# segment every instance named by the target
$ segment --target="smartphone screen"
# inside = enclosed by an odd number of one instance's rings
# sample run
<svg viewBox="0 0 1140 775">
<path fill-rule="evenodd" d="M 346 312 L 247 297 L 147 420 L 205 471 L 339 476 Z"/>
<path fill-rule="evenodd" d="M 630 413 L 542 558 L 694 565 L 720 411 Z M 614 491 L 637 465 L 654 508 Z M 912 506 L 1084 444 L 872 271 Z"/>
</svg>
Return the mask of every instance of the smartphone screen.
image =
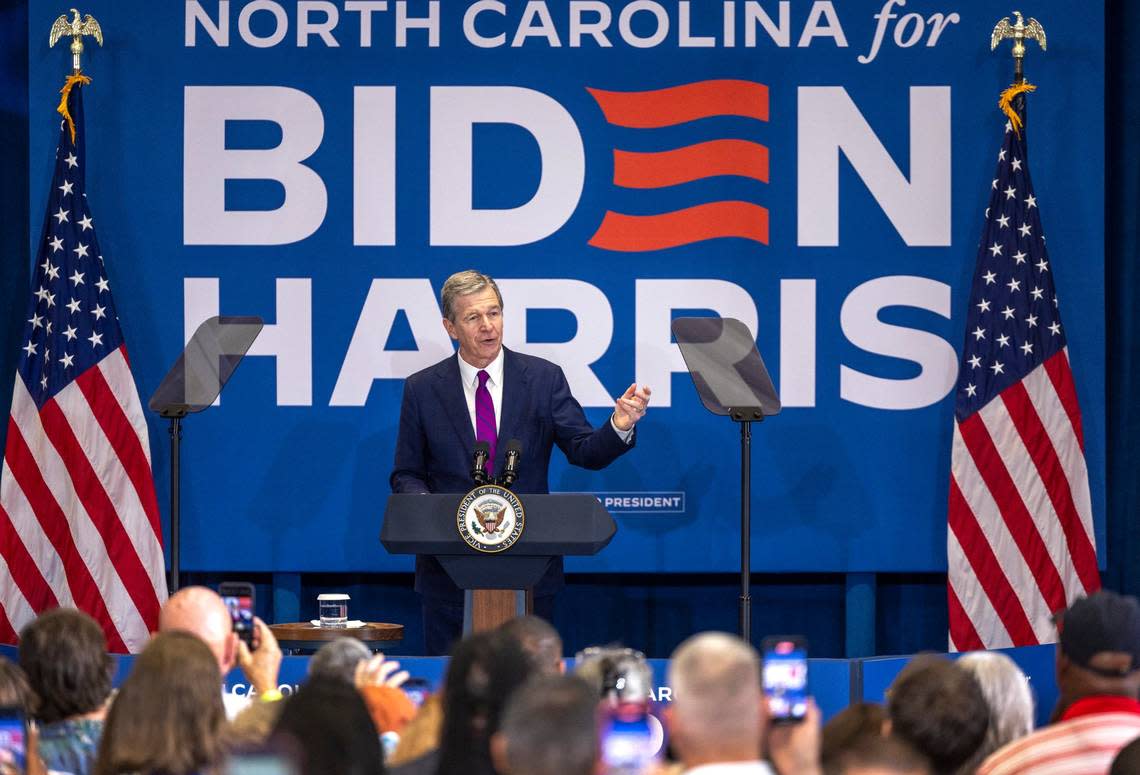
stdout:
<svg viewBox="0 0 1140 775">
<path fill-rule="evenodd" d="M 20 772 L 26 771 L 27 757 L 27 734 L 26 719 L 22 709 L 15 706 L 0 707 L 0 762 L 10 765 Z"/>
<path fill-rule="evenodd" d="M 252 584 L 231 582 L 221 584 L 218 591 L 230 614 L 234 631 L 249 647 L 253 648 L 253 640 L 254 596 Z"/>
<path fill-rule="evenodd" d="M 241 753 L 231 755 L 225 765 L 225 775 L 296 775 L 296 769 L 290 760 L 285 757 L 271 753 Z"/>
<path fill-rule="evenodd" d="M 601 724 L 600 733 L 601 758 L 606 772 L 628 774 L 644 772 L 655 759 L 660 741 L 655 738 L 652 720 L 646 706 L 638 704 L 628 703 L 607 712 Z"/>
<path fill-rule="evenodd" d="M 807 687 L 808 667 L 806 643 L 800 638 L 789 637 L 766 639 L 763 650 L 763 689 L 767 699 L 770 718 L 774 723 L 799 722 L 806 716 L 808 696 Z"/>
</svg>

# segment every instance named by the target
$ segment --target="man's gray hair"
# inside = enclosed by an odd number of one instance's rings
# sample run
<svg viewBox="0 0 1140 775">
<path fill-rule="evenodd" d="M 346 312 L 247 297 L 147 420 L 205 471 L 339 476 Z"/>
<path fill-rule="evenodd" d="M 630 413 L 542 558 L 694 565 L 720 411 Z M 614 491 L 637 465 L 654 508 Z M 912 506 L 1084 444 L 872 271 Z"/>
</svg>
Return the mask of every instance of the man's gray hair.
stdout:
<svg viewBox="0 0 1140 775">
<path fill-rule="evenodd" d="M 1029 734 L 1034 729 L 1035 702 L 1026 676 L 1008 656 L 993 652 L 975 652 L 962 656 L 956 663 L 973 675 L 981 689 L 990 711 L 989 723 L 983 744 L 968 763 L 959 769 L 960 773 L 973 773 L 987 756 L 1008 743 Z"/>
<path fill-rule="evenodd" d="M 494 290 L 499 302 L 500 307 L 504 306 L 501 293 L 493 278 L 474 269 L 470 269 L 455 273 L 446 280 L 441 291 L 441 305 L 443 316 L 449 320 L 453 320 L 456 297 L 479 292 L 488 286 Z"/>
<path fill-rule="evenodd" d="M 761 702 L 761 660 L 756 650 L 738 637 L 724 633 L 710 632 L 696 635 L 683 642 L 672 655 L 669 671 L 669 682 L 673 690 L 672 711 L 678 722 L 687 731 L 688 744 L 710 749 L 718 749 L 725 745 L 738 745 L 756 738 L 757 742 L 762 734 Z"/>
<path fill-rule="evenodd" d="M 339 637 L 321 647 L 309 660 L 308 678 L 322 680 L 335 679 L 353 685 L 358 664 L 370 658 L 372 653 L 360 640 L 350 637 Z"/>
</svg>

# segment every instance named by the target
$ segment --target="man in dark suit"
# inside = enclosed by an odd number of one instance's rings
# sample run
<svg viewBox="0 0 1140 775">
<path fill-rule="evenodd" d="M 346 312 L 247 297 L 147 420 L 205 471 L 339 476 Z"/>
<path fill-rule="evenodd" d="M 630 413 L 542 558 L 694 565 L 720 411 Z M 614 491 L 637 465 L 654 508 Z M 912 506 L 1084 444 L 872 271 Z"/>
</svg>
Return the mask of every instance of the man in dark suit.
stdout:
<svg viewBox="0 0 1140 775">
<path fill-rule="evenodd" d="M 572 464 L 594 470 L 603 468 L 635 445 L 634 426 L 645 414 L 650 394 L 649 387 L 632 385 L 616 401 L 611 419 L 595 430 L 587 420 L 580 405 L 574 398 L 561 368 L 547 360 L 506 350 L 502 345 L 503 301 L 494 279 L 471 269 L 451 276 L 440 293 L 444 327 L 459 344 L 458 353 L 409 377 L 405 384 L 391 485 L 395 493 L 462 493 L 472 488 L 472 453 L 477 440 L 487 441 L 490 449 L 489 471 L 502 471 L 508 439 L 519 439 L 525 456 L 513 489 L 518 494 L 548 493 L 548 468 L 552 448 L 556 443 Z M 433 557 L 419 556 L 416 563 L 416 589 L 423 597 L 426 651 L 430 654 L 443 654 L 462 628 L 463 596 Z M 535 614 L 551 619 L 554 593 L 563 585 L 561 558 L 555 560 L 534 590 Z"/>
</svg>

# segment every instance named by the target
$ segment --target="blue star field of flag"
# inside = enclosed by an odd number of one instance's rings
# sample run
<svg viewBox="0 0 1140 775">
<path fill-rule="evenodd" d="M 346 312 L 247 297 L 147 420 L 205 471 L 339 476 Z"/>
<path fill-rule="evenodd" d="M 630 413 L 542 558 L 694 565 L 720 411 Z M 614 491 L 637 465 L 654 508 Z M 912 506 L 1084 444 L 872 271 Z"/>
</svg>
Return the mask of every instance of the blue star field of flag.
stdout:
<svg viewBox="0 0 1140 775">
<path fill-rule="evenodd" d="M 122 344 L 122 337 L 85 192 L 85 151 L 81 87 L 77 85 L 69 95 L 70 113 L 75 121 L 76 137 L 74 144 L 66 121 L 61 121 L 59 141 L 42 237 L 36 251 L 36 265 L 33 271 L 33 290 L 23 334 L 18 372 L 39 408 L 85 371 Z"/>
<path fill-rule="evenodd" d="M 1027 161 L 1024 124 L 1018 133 L 1007 121 L 1004 141 L 999 153 L 974 276 L 966 322 L 966 335 L 957 385 L 955 411 L 957 419 L 964 420 L 1066 346 L 1051 269 Z"/>
</svg>

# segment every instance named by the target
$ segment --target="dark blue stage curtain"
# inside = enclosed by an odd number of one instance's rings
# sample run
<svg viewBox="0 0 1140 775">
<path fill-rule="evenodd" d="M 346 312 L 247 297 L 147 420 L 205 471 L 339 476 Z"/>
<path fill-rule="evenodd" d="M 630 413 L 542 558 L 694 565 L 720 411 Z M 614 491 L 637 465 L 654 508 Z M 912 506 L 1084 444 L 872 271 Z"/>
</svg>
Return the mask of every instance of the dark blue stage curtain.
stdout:
<svg viewBox="0 0 1140 775">
<path fill-rule="evenodd" d="M 24 305 L 13 302 L 12 289 L 26 289 L 30 281 L 28 215 L 28 7 L 24 0 L 0 3 L 0 287 L 3 291 L 4 304 L 0 304 L 0 391 L 4 420 L 0 425 L 0 450 L 6 437 L 7 411 L 19 349 L 18 339 L 22 332 Z"/>
<path fill-rule="evenodd" d="M 1136 311 L 1140 298 L 1140 185 L 1140 141 L 1135 130 L 1140 120 L 1140 43 L 1119 33 L 1140 21 L 1140 7 L 1125 0 L 1111 0 L 1106 8 L 1106 253 L 1107 407 L 1108 565 L 1104 580 L 1106 586 L 1140 595 L 1140 484 L 1136 443 L 1140 435 L 1140 314 Z"/>
</svg>

